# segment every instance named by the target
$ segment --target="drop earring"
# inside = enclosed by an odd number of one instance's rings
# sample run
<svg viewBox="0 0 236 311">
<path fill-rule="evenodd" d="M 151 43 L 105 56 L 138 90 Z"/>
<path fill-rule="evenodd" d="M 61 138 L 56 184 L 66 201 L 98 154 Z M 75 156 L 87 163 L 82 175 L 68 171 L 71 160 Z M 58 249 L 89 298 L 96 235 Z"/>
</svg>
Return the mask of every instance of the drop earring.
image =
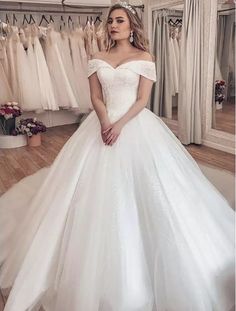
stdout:
<svg viewBox="0 0 236 311">
<path fill-rule="evenodd" d="M 131 31 L 129 41 L 132 43 L 134 40 L 133 35 L 133 31 Z"/>
</svg>

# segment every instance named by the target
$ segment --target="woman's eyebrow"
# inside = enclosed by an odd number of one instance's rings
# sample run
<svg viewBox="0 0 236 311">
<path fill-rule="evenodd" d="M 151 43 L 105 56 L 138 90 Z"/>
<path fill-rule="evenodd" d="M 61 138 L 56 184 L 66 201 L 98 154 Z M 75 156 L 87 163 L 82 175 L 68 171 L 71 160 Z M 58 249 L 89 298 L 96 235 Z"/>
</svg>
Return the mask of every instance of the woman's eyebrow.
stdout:
<svg viewBox="0 0 236 311">
<path fill-rule="evenodd" d="M 123 16 L 120 16 L 116 17 L 116 19 L 119 18 L 125 18 Z M 112 19 L 110 16 L 109 19 Z"/>
</svg>

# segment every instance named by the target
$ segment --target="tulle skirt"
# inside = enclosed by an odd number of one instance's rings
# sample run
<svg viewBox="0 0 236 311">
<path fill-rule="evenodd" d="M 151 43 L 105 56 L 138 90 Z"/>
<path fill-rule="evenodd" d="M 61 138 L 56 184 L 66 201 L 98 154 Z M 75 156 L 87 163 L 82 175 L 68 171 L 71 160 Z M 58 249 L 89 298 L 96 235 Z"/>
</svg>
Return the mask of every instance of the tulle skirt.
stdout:
<svg viewBox="0 0 236 311">
<path fill-rule="evenodd" d="M 229 311 L 234 304 L 234 213 L 226 200 L 221 194 L 205 177 L 195 161 L 161 119 L 145 108 L 141 113 L 126 124 L 114 146 L 107 146 L 102 142 L 99 122 L 95 112 L 92 112 L 66 143 L 51 166 L 40 170 L 36 173 L 21 180 L 0 198 L 0 221 L 1 231 L 0 242 L 1 254 L 0 284 L 2 288 L 12 288 L 4 311 L 36 311 L 42 306 L 47 311 Z"/>
</svg>

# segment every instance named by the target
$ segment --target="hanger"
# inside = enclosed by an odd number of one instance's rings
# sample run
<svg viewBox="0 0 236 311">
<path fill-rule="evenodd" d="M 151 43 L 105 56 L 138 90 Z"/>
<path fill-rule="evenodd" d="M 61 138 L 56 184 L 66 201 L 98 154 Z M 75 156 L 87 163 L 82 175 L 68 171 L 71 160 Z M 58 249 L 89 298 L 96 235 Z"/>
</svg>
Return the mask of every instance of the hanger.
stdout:
<svg viewBox="0 0 236 311">
<path fill-rule="evenodd" d="M 70 27 L 70 21 L 71 23 L 72 29 L 74 24 L 73 22 L 73 20 L 70 15 L 68 18 L 67 24 L 68 22 L 68 27 Z"/>
<path fill-rule="evenodd" d="M 60 20 L 60 32 L 62 29 L 62 24 L 61 23 L 63 23 L 63 27 L 65 28 L 66 24 L 62 15 L 61 14 Z"/>
<path fill-rule="evenodd" d="M 6 14 L 6 23 L 9 24 L 10 24 L 10 20 L 9 19 L 8 14 Z"/>
<path fill-rule="evenodd" d="M 96 24 L 97 21 L 103 22 L 102 21 L 100 18 L 100 15 L 98 15 L 95 20 L 94 24 Z"/>
<path fill-rule="evenodd" d="M 0 35 L 3 35 L 4 34 L 3 29 L 3 23 L 0 18 Z"/>
<path fill-rule="evenodd" d="M 34 19 L 32 14 L 30 14 L 29 24 L 36 24 L 35 19 Z"/>
<path fill-rule="evenodd" d="M 175 21 L 175 25 L 177 25 L 175 26 L 182 25 L 182 19 L 178 19 Z"/>
<path fill-rule="evenodd" d="M 25 21 L 28 25 L 29 23 L 29 22 L 26 16 L 26 14 L 24 14 L 23 21 L 22 20 L 22 25 L 26 24 L 25 23 Z"/>
<path fill-rule="evenodd" d="M 49 17 L 49 21 L 50 23 L 54 23 L 54 20 L 51 14 Z"/>
<path fill-rule="evenodd" d="M 15 27 L 15 22 L 17 22 L 17 19 L 14 12 L 13 17 L 13 24 Z"/>
<path fill-rule="evenodd" d="M 78 16 L 79 27 L 81 25 L 80 22 L 80 16 Z"/>
<path fill-rule="evenodd" d="M 41 26 L 41 25 L 44 19 L 45 22 L 46 21 L 47 24 L 49 24 L 49 22 L 46 18 L 44 14 L 43 14 L 40 21 L 39 26 Z"/>
<path fill-rule="evenodd" d="M 168 22 L 171 26 L 175 26 L 175 24 L 171 18 L 170 18 Z"/>
</svg>

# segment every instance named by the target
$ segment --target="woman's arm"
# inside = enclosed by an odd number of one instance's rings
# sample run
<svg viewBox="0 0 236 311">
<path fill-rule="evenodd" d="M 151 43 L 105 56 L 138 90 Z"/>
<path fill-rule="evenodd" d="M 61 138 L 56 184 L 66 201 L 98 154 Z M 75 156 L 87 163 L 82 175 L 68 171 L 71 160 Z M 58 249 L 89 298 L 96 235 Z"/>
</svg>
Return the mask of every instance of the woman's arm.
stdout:
<svg viewBox="0 0 236 311">
<path fill-rule="evenodd" d="M 91 101 L 95 111 L 99 119 L 100 123 L 103 128 L 108 126 L 110 123 L 104 102 L 103 98 L 101 85 L 98 79 L 96 72 L 89 77 L 90 93 Z"/>
<path fill-rule="evenodd" d="M 123 127 L 127 122 L 133 118 L 141 111 L 146 107 L 151 91 L 153 83 L 153 81 L 149 79 L 142 76 L 140 76 L 140 80 L 138 90 L 137 99 L 136 101 L 126 113 L 117 121 L 103 132 L 106 136 L 106 144 L 110 145 L 114 144 L 118 137 Z"/>
</svg>

